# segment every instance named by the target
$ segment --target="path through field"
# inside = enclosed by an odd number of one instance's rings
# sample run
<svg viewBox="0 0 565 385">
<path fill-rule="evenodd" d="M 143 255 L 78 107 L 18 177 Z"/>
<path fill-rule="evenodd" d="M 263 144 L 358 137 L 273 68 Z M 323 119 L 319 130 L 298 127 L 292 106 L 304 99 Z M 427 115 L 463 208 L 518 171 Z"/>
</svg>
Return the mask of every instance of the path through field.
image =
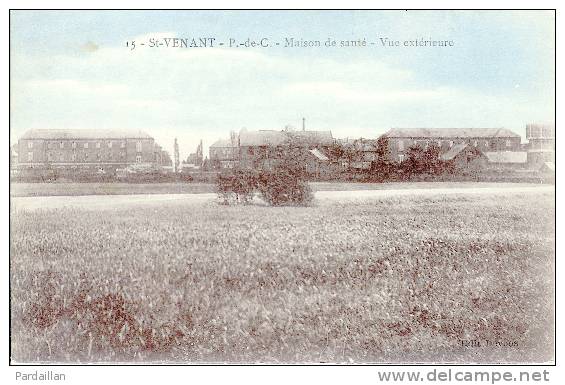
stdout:
<svg viewBox="0 0 565 385">
<path fill-rule="evenodd" d="M 72 207 L 84 209 L 92 209 L 125 208 L 142 205 L 158 205 L 165 202 L 183 205 L 202 204 L 217 201 L 217 195 L 212 193 L 204 193 L 202 194 L 151 194 L 117 195 L 61 196 L 37 197 L 11 197 L 11 209 L 17 211 L 21 210 L 54 209 L 64 207 Z M 424 196 L 462 194 L 533 194 L 554 192 L 554 185 L 521 184 L 479 187 L 468 184 L 464 184 L 456 187 L 426 189 L 420 188 L 407 189 L 365 190 L 337 191 L 316 191 L 315 196 L 317 205 L 333 204 L 337 201 L 373 198 L 379 199 L 387 197 L 420 195 Z"/>
</svg>

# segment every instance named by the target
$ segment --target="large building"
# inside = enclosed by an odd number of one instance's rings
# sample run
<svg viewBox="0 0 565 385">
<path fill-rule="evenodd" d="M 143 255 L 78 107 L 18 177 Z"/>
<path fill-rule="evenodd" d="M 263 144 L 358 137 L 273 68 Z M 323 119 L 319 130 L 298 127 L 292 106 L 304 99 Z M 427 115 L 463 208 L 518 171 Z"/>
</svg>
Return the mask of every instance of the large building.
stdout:
<svg viewBox="0 0 565 385">
<path fill-rule="evenodd" d="M 56 169 L 83 169 L 102 170 L 106 172 L 113 172 L 117 169 L 140 163 L 155 165 L 163 165 L 170 162 L 169 155 L 158 146 L 152 137 L 141 131 L 113 130 L 85 129 L 34 129 L 26 132 L 18 141 L 18 170 L 51 168 Z"/>
<path fill-rule="evenodd" d="M 419 146 L 423 148 L 433 144 L 439 147 L 442 153 L 449 151 L 454 145 L 461 144 L 467 144 L 478 149 L 482 152 L 511 151 L 520 151 L 521 137 L 517 134 L 505 128 L 392 128 L 382 136 L 389 138 L 389 148 L 392 160 L 399 162 L 403 161 L 406 157 L 407 150 L 412 146 Z"/>
<path fill-rule="evenodd" d="M 336 142 L 329 131 L 319 131 L 303 130 L 299 131 L 283 130 L 267 130 L 249 131 L 243 128 L 238 134 L 231 132 L 229 140 L 218 140 L 210 146 L 210 161 L 215 169 L 233 168 L 237 166 L 250 169 L 272 169 L 283 157 L 303 160 L 306 170 L 316 174 L 320 171 L 320 163 L 329 161 L 326 155 L 326 150 Z"/>
<path fill-rule="evenodd" d="M 267 169 L 271 169 L 283 158 L 292 158 L 298 161 L 301 160 L 307 170 L 318 170 L 320 161 L 327 158 L 326 156 L 328 148 L 333 145 L 335 141 L 330 131 L 287 131 L 267 130 L 251 131 L 241 130 L 239 137 L 239 159 L 240 165 L 244 168 Z M 311 152 L 314 148 L 318 151 Z"/>
</svg>

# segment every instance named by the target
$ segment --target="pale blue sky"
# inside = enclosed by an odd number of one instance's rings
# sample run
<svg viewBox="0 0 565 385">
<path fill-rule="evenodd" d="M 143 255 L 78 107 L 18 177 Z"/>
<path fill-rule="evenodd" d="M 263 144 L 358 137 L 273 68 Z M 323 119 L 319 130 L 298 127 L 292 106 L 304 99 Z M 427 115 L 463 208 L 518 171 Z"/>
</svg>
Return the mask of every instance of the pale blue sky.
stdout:
<svg viewBox="0 0 565 385">
<path fill-rule="evenodd" d="M 29 128 L 125 128 L 144 129 L 168 149 L 172 149 L 173 137 L 178 136 L 183 157 L 193 150 L 201 137 L 206 147 L 218 138 L 227 137 L 230 130 L 249 129 L 281 129 L 288 124 L 299 126 L 304 115 L 309 129 L 331 130 L 335 137 L 376 137 L 391 127 L 507 127 L 523 135 L 526 123 L 554 121 L 554 15 L 551 11 L 147 11 L 11 11 L 11 123 L 12 143 Z M 220 40 L 268 37 L 271 42 L 283 42 L 286 37 L 325 41 L 330 37 L 338 41 L 363 38 L 376 43 L 380 36 L 403 41 L 422 37 L 438 40 L 453 40 L 456 46 L 448 48 L 383 48 L 378 45 L 361 48 L 293 48 L 139 49 L 130 52 L 125 46 L 126 40 L 173 37 L 214 37 Z M 98 50 L 87 50 L 84 45 L 90 42 L 98 46 Z"/>
</svg>

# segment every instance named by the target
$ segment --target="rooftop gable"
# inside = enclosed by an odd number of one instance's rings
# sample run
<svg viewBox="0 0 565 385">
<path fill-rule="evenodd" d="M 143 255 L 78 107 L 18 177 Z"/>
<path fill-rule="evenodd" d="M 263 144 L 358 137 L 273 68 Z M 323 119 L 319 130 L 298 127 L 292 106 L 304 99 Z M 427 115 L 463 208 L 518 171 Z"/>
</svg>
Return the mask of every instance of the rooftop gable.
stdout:
<svg viewBox="0 0 565 385">
<path fill-rule="evenodd" d="M 510 130 L 503 128 L 392 128 L 384 134 L 382 135 L 391 138 L 520 138 L 520 136 Z"/>
<path fill-rule="evenodd" d="M 446 161 L 454 159 L 458 154 L 465 150 L 468 146 L 468 144 L 464 143 L 460 143 L 462 144 L 457 144 L 452 146 L 449 150 L 444 153 L 440 155 L 440 159 Z"/>
</svg>

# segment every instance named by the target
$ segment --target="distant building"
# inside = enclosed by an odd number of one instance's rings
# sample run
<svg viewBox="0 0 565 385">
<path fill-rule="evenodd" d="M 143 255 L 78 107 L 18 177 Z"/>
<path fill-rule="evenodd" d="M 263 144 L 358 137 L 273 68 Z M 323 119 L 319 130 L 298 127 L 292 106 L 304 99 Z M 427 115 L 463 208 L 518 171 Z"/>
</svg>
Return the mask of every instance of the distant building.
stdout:
<svg viewBox="0 0 565 385">
<path fill-rule="evenodd" d="M 337 139 L 336 143 L 340 146 L 342 154 L 337 160 L 343 170 L 347 169 L 364 170 L 370 169 L 373 162 L 377 161 L 377 139 L 372 139 L 358 138 L 356 139 L 347 138 L 343 139 Z"/>
<path fill-rule="evenodd" d="M 406 157 L 406 153 L 409 147 L 414 146 L 419 146 L 423 149 L 432 144 L 439 147 L 441 153 L 445 153 L 455 145 L 465 143 L 476 148 L 482 152 L 503 151 L 517 151 L 520 149 L 521 137 L 508 129 L 502 128 L 392 128 L 382 136 L 388 137 L 389 143 L 389 148 L 391 155 L 391 159 L 398 162 L 402 162 Z"/>
<path fill-rule="evenodd" d="M 185 164 L 189 165 L 188 167 L 196 168 L 200 168 L 202 166 L 203 162 L 203 160 L 202 139 L 197 147 L 197 148 L 195 153 L 190 153 L 186 160 Z"/>
<path fill-rule="evenodd" d="M 225 140 L 223 139 L 218 140 L 211 145 L 209 149 L 209 163 L 211 168 L 216 169 L 231 169 L 239 165 L 239 140 L 236 134 L 232 132 L 230 135 L 230 139 Z"/>
<path fill-rule="evenodd" d="M 269 130 L 249 131 L 243 128 L 239 134 L 231 131 L 229 139 L 221 139 L 213 143 L 210 147 L 210 163 L 213 169 L 227 169 L 236 167 L 271 170 L 283 158 L 291 157 L 296 160 L 300 159 L 304 161 L 304 167 L 316 174 L 320 173 L 322 168 L 321 164 L 328 161 L 326 149 L 335 143 L 330 131 L 295 131 L 288 129 L 279 131 L 275 130 Z M 318 151 L 309 152 L 314 149 Z"/>
<path fill-rule="evenodd" d="M 528 124 L 526 127 L 526 138 L 528 139 L 527 152 L 527 159 L 529 167 L 533 168 L 537 168 L 546 162 L 554 162 L 555 156 L 555 124 Z"/>
<path fill-rule="evenodd" d="M 81 129 L 34 129 L 26 132 L 18 141 L 18 169 L 43 169 L 47 168 L 60 169 L 89 169 L 107 172 L 114 172 L 118 168 L 141 163 L 156 165 L 167 164 L 170 158 L 155 142 L 152 137 L 141 131 L 115 130 Z"/>
<path fill-rule="evenodd" d="M 241 130 L 239 137 L 239 161 L 241 166 L 245 168 L 250 168 L 270 170 L 284 158 L 303 162 L 304 170 L 319 170 L 320 166 L 319 162 L 326 158 L 329 147 L 333 146 L 335 142 L 330 131 L 287 131 L 265 130 L 253 131 Z M 319 150 L 314 153 L 308 152 L 313 149 Z"/>
<path fill-rule="evenodd" d="M 157 144 L 156 143 L 154 147 L 155 163 L 156 165 L 160 165 L 164 167 L 172 167 L 172 161 L 170 156 L 168 152 L 162 149 L 162 147 Z"/>
</svg>

